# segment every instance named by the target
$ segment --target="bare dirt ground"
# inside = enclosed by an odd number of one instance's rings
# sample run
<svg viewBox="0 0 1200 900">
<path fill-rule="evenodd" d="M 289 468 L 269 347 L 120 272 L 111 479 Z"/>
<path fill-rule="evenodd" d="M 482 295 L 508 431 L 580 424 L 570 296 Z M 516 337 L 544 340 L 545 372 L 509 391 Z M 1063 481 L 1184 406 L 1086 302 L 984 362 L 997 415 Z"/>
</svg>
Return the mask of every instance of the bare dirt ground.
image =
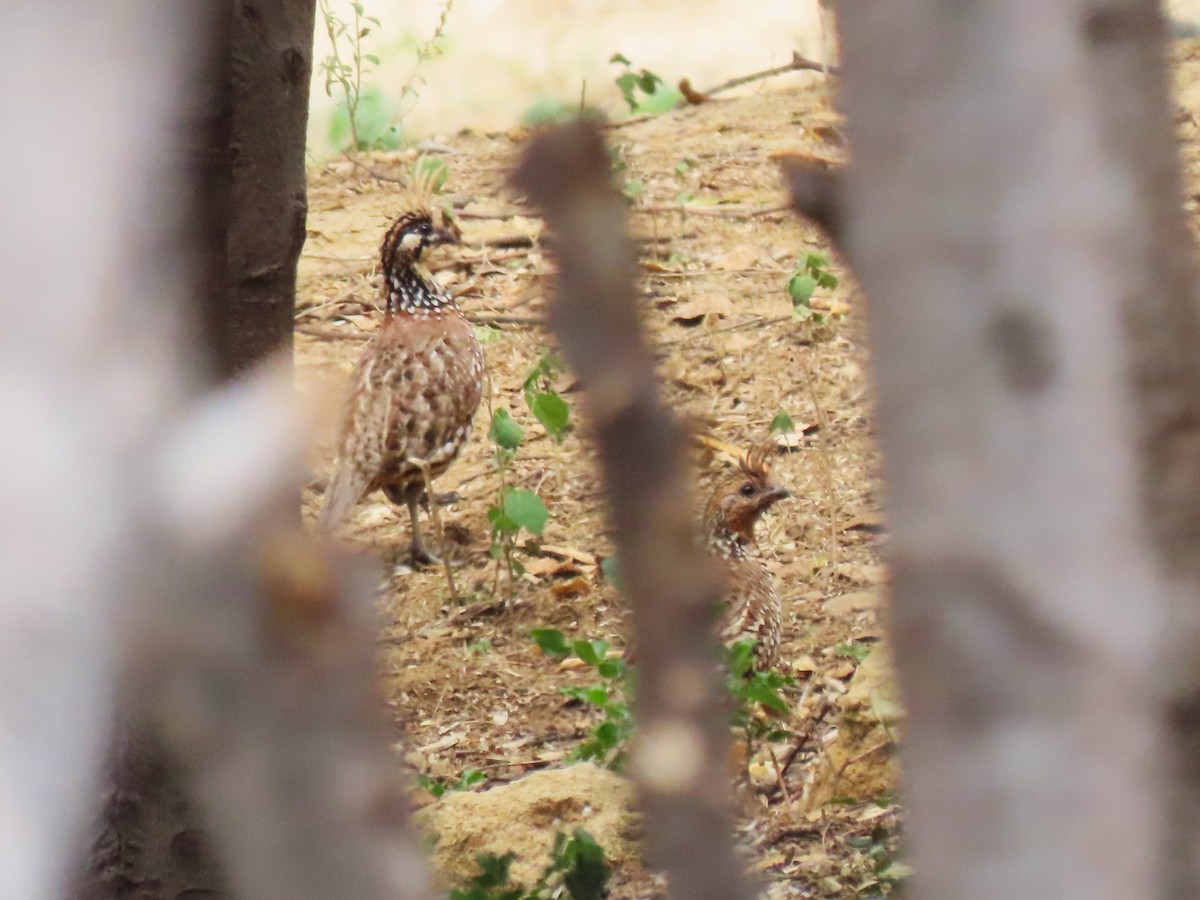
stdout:
<svg viewBox="0 0 1200 900">
<path fill-rule="evenodd" d="M 811 790 L 842 727 L 840 702 L 862 653 L 882 636 L 877 599 L 881 595 L 879 462 L 873 435 L 864 299 L 842 264 L 833 261 L 840 285 L 814 298 L 826 322 L 795 320 L 785 284 L 801 254 L 830 249 L 816 232 L 784 211 L 768 211 L 784 201 L 771 153 L 798 150 L 838 159 L 843 153 L 828 87 L 817 77 L 802 87 L 692 107 L 608 131 L 627 168 L 617 177 L 641 182 L 645 190 L 631 211 L 632 228 L 645 242 L 641 263 L 646 317 L 669 402 L 700 432 L 739 448 L 764 437 L 777 410 L 786 410 L 804 432 L 791 450 L 781 449 L 773 465 L 794 499 L 775 508 L 761 536 L 785 599 L 784 661 L 798 683 L 790 695 L 799 707 L 789 726 L 803 749 L 782 779 L 764 766 L 742 786 L 744 836 L 755 871 L 774 885 L 775 896 L 865 896 L 876 890 L 875 873 L 895 854 L 901 813 L 889 791 L 814 805 Z M 552 341 L 540 324 L 548 282 L 546 254 L 510 238 L 536 236 L 540 223 L 524 216 L 503 183 L 524 133 L 464 134 L 447 142 L 448 196 L 465 209 L 463 246 L 443 250 L 429 261 L 484 333 L 492 383 L 488 406 L 508 408 L 527 432 L 508 480 L 539 492 L 551 512 L 544 536 L 520 554 L 529 571 L 510 588 L 491 555 L 487 510 L 500 486 L 482 409 L 465 453 L 436 486 L 458 498 L 440 511 L 451 538 L 461 601 L 452 602 L 441 570 L 412 571 L 401 563 L 409 535 L 406 517 L 377 496 L 361 504 L 344 537 L 388 560 L 389 576 L 380 593 L 382 684 L 415 769 L 451 781 L 469 767 L 484 771 L 490 787 L 539 768 L 561 765 L 593 720 L 559 691 L 596 680 L 540 654 L 528 632 L 544 626 L 625 646 L 626 605 L 596 565 L 611 550 L 597 475 L 569 374 L 559 380 L 578 427 L 558 446 L 529 415 L 521 390 L 525 374 Z M 390 218 L 400 211 L 397 188 L 343 158 L 311 171 L 309 237 L 302 264 L 296 356 L 300 389 L 334 412 L 337 393 L 377 322 L 376 246 Z M 1197 123 L 1188 110 L 1200 108 L 1200 43 L 1177 45 L 1178 119 L 1189 173 L 1197 169 Z M 849 795 L 887 765 L 896 748 L 888 744 L 846 766 L 827 795 Z M 628 866 L 613 886 L 616 897 L 653 896 L 656 883 L 642 870 Z M 314 451 L 314 480 L 306 496 L 306 514 L 314 513 L 331 463 L 328 441 Z M 731 462 L 722 453 L 697 453 L 698 498 Z M 364 165 L 393 178 L 407 173 L 413 156 L 401 153 L 362 156 Z M 705 214 L 663 210 L 686 192 Z M 834 704 L 821 722 L 811 721 L 825 700 Z"/>
</svg>

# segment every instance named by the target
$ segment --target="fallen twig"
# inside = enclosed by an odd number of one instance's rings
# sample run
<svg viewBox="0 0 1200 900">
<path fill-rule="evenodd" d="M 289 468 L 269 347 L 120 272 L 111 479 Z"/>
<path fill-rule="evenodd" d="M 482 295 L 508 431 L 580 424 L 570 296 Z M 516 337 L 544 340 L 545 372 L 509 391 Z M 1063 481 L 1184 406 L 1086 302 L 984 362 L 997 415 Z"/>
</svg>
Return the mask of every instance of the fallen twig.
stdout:
<svg viewBox="0 0 1200 900">
<path fill-rule="evenodd" d="M 704 92 L 697 91 L 686 78 L 680 81 L 679 88 L 688 103 L 693 105 L 705 102 L 714 95 L 751 83 L 795 71 L 814 71 L 836 76 L 840 73 L 838 67 L 829 65 L 811 60 L 794 51 L 791 61 L 784 65 L 729 79 Z"/>
<path fill-rule="evenodd" d="M 671 204 L 646 204 L 633 206 L 632 211 L 636 213 L 677 213 L 688 215 L 723 217 L 739 217 L 750 218 L 788 211 L 790 207 L 786 204 L 764 206 L 724 205 L 707 205 L 675 203 Z"/>
</svg>

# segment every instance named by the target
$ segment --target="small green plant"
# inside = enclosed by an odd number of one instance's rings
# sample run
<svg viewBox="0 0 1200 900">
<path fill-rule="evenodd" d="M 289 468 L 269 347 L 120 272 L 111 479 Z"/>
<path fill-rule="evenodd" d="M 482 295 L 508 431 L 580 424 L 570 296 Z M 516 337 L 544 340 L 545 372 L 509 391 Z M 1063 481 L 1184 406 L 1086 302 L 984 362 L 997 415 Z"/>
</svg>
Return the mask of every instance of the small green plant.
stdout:
<svg viewBox="0 0 1200 900">
<path fill-rule="evenodd" d="M 509 869 L 515 856 L 511 853 L 501 856 L 483 853 L 476 858 L 481 871 L 466 889 L 451 890 L 448 900 L 554 900 L 565 897 L 575 900 L 602 900 L 606 895 L 606 887 L 611 875 L 611 868 L 605 858 L 603 850 L 585 829 L 575 828 L 570 838 L 561 831 L 556 834 L 550 862 L 535 884 L 527 891 L 509 884 Z"/>
<path fill-rule="evenodd" d="M 817 288 L 832 290 L 838 286 L 838 278 L 829 271 L 830 261 L 824 255 L 817 253 L 807 253 L 799 262 L 786 284 L 787 290 L 793 304 L 793 318 L 808 319 L 818 322 L 824 321 L 824 315 L 813 310 L 811 302 Z"/>
<path fill-rule="evenodd" d="M 371 145 L 363 139 L 360 129 L 360 107 L 364 99 L 363 78 L 370 68 L 379 64 L 378 57 L 364 52 L 363 41 L 380 22 L 377 18 L 366 14 L 363 4 L 357 0 L 351 4 L 352 18 L 350 22 L 345 21 L 334 11 L 331 0 L 318 0 L 318 10 L 324 22 L 330 43 L 330 54 L 317 64 L 319 70 L 325 74 L 325 93 L 332 98 L 335 85 L 342 93 L 341 107 L 345 116 L 345 127 L 349 133 L 351 148 L 358 150 L 366 149 Z M 338 126 L 331 121 L 331 139 Z M 334 144 L 340 148 L 346 145 L 340 141 Z"/>
<path fill-rule="evenodd" d="M 726 661 L 728 690 L 734 701 L 733 724 L 745 733 L 748 745 L 761 740 L 778 741 L 791 734 L 779 717 L 789 716 L 790 708 L 780 692 L 795 685 L 795 680 L 777 671 L 753 671 L 754 640 L 741 640 L 728 647 Z"/>
<path fill-rule="evenodd" d="M 777 432 L 788 433 L 795 430 L 795 423 L 785 410 L 779 410 L 772 419 L 769 426 L 769 432 L 773 433 Z"/>
<path fill-rule="evenodd" d="M 522 529 L 535 536 L 540 536 L 549 517 L 548 511 L 537 494 L 530 490 L 515 488 L 508 484 L 507 473 L 524 436 L 524 431 L 505 407 L 494 410 L 488 436 L 495 446 L 494 461 L 500 475 L 500 483 L 495 502 L 486 510 L 491 527 L 490 556 L 505 563 L 509 575 L 510 589 L 524 569 L 515 555 L 518 537 Z"/>
<path fill-rule="evenodd" d="M 464 770 L 456 781 L 435 778 L 424 774 L 418 774 L 417 779 L 419 786 L 436 798 L 440 798 L 449 792 L 466 791 L 473 787 L 486 781 L 486 774 L 479 769 L 469 768 Z"/>
<path fill-rule="evenodd" d="M 523 392 L 529 410 L 555 441 L 561 444 L 569 428 L 570 411 L 567 403 L 554 387 L 557 377 L 565 371 L 565 365 L 559 357 L 547 351 L 542 353 L 526 374 L 523 384 Z"/>
<path fill-rule="evenodd" d="M 860 663 L 870 654 L 872 647 L 871 643 L 860 641 L 855 641 L 851 640 L 842 642 L 835 646 L 832 653 L 837 657 L 851 659 L 856 663 Z"/>
<path fill-rule="evenodd" d="M 632 689 L 627 665 L 624 659 L 608 657 L 609 644 L 602 640 L 569 640 L 557 629 L 535 629 L 530 633 L 544 654 L 557 659 L 577 657 L 589 666 L 603 679 L 602 683 L 583 688 L 569 687 L 560 689 L 561 693 L 594 710 L 600 719 L 590 729 L 588 738 L 570 752 L 570 759 L 589 760 L 619 772 L 624 763 L 633 726 L 630 704 Z"/>
<path fill-rule="evenodd" d="M 437 25 L 429 39 L 415 45 L 415 62 L 407 83 L 402 86 L 400 99 L 393 104 L 377 87 L 364 86 L 364 80 L 380 62 L 378 56 L 365 52 L 364 41 L 381 24 L 379 19 L 367 14 L 362 0 L 352 0 L 350 21 L 341 18 L 333 8 L 333 0 L 318 0 L 318 10 L 330 42 L 330 54 L 316 63 L 318 70 L 325 75 L 325 93 L 332 98 L 336 89 L 341 96 L 329 124 L 329 143 L 339 151 L 360 151 L 372 149 L 394 149 L 400 145 L 400 124 L 415 106 L 425 81 L 420 71 L 423 63 L 441 52 L 447 20 L 454 0 L 443 0 Z"/>
<path fill-rule="evenodd" d="M 539 496 L 533 491 L 515 488 L 508 483 L 508 473 L 516 454 L 524 439 L 524 430 L 505 407 L 493 410 L 488 436 L 495 447 L 493 458 L 500 476 L 500 483 L 495 502 L 489 507 L 487 514 L 491 527 L 491 546 L 488 551 L 495 559 L 503 561 L 508 571 L 510 590 L 525 569 L 515 555 L 522 530 L 533 537 L 540 537 L 549 518 L 549 511 Z M 543 352 L 527 372 L 523 385 L 524 398 L 531 413 L 555 441 L 561 443 L 569 428 L 570 411 L 567 403 L 554 387 L 554 380 L 565 370 L 562 361 L 551 353 Z"/>
<path fill-rule="evenodd" d="M 664 81 L 657 73 L 645 68 L 635 71 L 632 62 L 619 52 L 610 57 L 609 63 L 621 65 L 622 69 L 614 80 L 631 112 L 657 114 L 676 107 L 683 97 L 678 90 L 666 85 Z"/>
<path fill-rule="evenodd" d="M 412 111 L 420 97 L 420 87 L 426 85 L 426 80 L 420 71 L 424 63 L 442 53 L 444 48 L 445 34 L 448 18 L 453 6 L 453 0 L 442 0 L 438 20 L 433 32 L 428 39 L 416 45 L 414 65 L 408 80 L 401 88 L 401 95 L 397 110 L 397 122 L 401 122 Z"/>
<path fill-rule="evenodd" d="M 492 645 L 490 641 L 486 639 L 482 639 L 473 642 L 467 646 L 468 652 L 474 655 L 481 656 L 489 653 L 492 649 Z"/>
</svg>

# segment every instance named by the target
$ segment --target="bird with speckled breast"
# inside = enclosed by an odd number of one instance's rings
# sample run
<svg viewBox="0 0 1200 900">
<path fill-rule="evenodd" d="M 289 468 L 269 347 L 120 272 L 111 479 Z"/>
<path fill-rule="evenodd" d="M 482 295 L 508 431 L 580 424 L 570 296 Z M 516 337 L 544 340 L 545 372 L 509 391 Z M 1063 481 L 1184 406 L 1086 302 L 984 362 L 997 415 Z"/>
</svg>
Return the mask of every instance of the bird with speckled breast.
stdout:
<svg viewBox="0 0 1200 900">
<path fill-rule="evenodd" d="M 466 443 L 484 387 L 485 355 L 472 327 L 451 296 L 421 267 L 421 254 L 432 245 L 456 240 L 456 234 L 438 224 L 428 205 L 419 205 L 394 220 L 381 244 L 381 267 L 385 298 L 384 319 L 370 345 L 362 355 L 351 378 L 337 443 L 338 462 L 317 520 L 318 531 L 328 532 L 346 520 L 363 496 L 380 489 L 392 503 L 408 508 L 412 529 L 411 552 L 414 563 L 427 563 L 437 559 L 421 535 L 418 510 L 426 495 L 426 479 L 443 475 Z"/>
<path fill-rule="evenodd" d="M 706 508 L 704 520 L 708 551 L 722 563 L 727 577 L 726 603 L 721 612 L 717 630 L 720 638 L 727 646 L 745 639 L 755 641 L 752 665 L 757 672 L 774 667 L 780 646 L 782 609 L 773 578 L 755 538 L 755 527 L 761 516 L 777 502 L 791 496 L 784 487 L 771 479 L 767 459 L 770 446 L 764 443 L 751 448 L 740 461 L 738 475 L 717 485 Z"/>
</svg>

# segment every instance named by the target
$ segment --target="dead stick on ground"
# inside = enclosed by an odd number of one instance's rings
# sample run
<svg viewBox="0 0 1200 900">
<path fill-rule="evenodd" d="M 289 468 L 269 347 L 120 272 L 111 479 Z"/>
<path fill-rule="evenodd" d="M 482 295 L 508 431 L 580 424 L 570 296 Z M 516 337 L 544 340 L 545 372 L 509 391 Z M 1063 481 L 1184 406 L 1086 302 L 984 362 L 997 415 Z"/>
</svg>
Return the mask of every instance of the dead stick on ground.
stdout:
<svg viewBox="0 0 1200 900">
<path fill-rule="evenodd" d="M 795 71 L 813 71 L 835 76 L 839 74 L 838 68 L 810 60 L 794 51 L 791 61 L 787 64 L 730 79 L 702 93 L 696 91 L 691 85 L 689 79 L 683 79 L 678 87 L 691 104 L 701 103 L 714 95 L 751 83 Z"/>
<path fill-rule="evenodd" d="M 627 234 L 625 204 L 610 181 L 610 161 L 597 125 L 580 121 L 542 134 L 526 149 L 513 182 L 534 201 L 558 236 L 554 246 L 559 272 L 548 316 L 565 356 L 585 384 L 609 500 L 623 582 L 633 608 L 633 638 L 639 654 L 638 731 L 631 766 L 641 794 L 651 861 L 667 871 L 668 896 L 693 900 L 748 900 L 753 894 L 731 845 L 733 818 L 727 772 L 729 737 L 720 690 L 712 612 L 723 597 L 716 570 L 697 541 L 691 488 L 685 476 L 686 441 L 683 429 L 660 398 L 652 359 L 641 328 L 635 288 L 636 249 Z"/>
<path fill-rule="evenodd" d="M 693 204 L 645 204 L 636 206 L 631 210 L 636 213 L 679 213 L 685 215 L 693 215 L 719 217 L 741 217 L 750 218 L 787 211 L 790 207 L 785 204 L 762 206 L 719 205 L 715 206 L 708 206 Z"/>
</svg>

